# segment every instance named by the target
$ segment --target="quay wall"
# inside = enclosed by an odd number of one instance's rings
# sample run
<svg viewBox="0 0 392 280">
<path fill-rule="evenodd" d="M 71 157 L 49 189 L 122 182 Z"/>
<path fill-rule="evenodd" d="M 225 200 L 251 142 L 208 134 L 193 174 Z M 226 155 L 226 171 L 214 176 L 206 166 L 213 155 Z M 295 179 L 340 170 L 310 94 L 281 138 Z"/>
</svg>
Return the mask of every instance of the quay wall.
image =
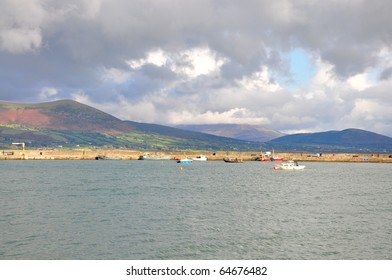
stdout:
<svg viewBox="0 0 392 280">
<path fill-rule="evenodd" d="M 206 151 L 191 152 L 185 151 L 165 152 L 126 150 L 82 150 L 42 149 L 27 149 L 23 155 L 21 150 L 3 150 L 0 154 L 0 160 L 16 160 L 20 159 L 33 160 L 95 160 L 98 156 L 126 160 L 137 160 L 141 155 L 148 154 L 152 156 L 168 156 L 173 160 L 181 158 L 194 157 L 201 154 L 207 156 L 208 160 L 221 160 L 226 157 L 237 158 L 247 161 L 251 161 L 260 156 L 260 152 L 246 152 Z M 366 154 L 330 153 L 324 153 L 319 156 L 308 153 L 277 153 L 274 154 L 285 158 L 283 160 L 294 160 L 302 162 L 314 161 L 315 162 L 369 162 L 392 163 L 392 154 Z"/>
</svg>

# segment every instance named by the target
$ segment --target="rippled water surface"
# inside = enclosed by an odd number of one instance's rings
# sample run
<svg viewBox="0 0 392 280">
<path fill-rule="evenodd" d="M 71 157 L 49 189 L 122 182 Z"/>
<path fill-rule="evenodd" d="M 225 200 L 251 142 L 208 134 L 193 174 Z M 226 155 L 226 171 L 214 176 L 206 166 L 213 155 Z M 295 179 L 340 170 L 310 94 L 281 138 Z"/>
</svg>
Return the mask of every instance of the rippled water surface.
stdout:
<svg viewBox="0 0 392 280">
<path fill-rule="evenodd" d="M 271 163 L 249 162 L 241 164 L 228 164 L 223 162 L 195 162 L 190 165 L 180 165 L 171 161 L 0 161 L 0 259 L 392 259 L 392 164 L 352 163 L 307 163 L 304 171 L 274 171 Z"/>
</svg>

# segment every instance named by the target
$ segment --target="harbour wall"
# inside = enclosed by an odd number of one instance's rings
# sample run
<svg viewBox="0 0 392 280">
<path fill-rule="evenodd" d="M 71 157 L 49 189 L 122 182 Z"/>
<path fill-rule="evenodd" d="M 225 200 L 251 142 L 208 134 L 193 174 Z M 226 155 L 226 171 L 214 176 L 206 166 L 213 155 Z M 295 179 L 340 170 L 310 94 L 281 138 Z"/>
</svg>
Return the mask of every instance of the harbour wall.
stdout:
<svg viewBox="0 0 392 280">
<path fill-rule="evenodd" d="M 158 156 L 169 156 L 171 160 L 195 157 L 201 154 L 205 155 L 210 160 L 221 160 L 226 157 L 237 158 L 247 161 L 252 161 L 261 156 L 259 152 L 251 152 L 201 151 L 195 152 L 181 151 L 165 152 L 126 150 L 73 150 L 51 149 L 29 149 L 24 151 L 16 150 L 3 150 L 0 154 L 0 160 L 18 160 L 22 159 L 29 160 L 95 160 L 97 157 L 110 159 L 133 160 L 137 160 L 142 155 L 148 154 L 153 157 Z M 338 153 L 324 153 L 320 154 L 302 153 L 289 153 L 283 152 L 274 154 L 289 160 L 294 160 L 304 162 L 312 161 L 315 162 L 369 162 L 392 163 L 392 154 L 360 154 Z"/>
</svg>

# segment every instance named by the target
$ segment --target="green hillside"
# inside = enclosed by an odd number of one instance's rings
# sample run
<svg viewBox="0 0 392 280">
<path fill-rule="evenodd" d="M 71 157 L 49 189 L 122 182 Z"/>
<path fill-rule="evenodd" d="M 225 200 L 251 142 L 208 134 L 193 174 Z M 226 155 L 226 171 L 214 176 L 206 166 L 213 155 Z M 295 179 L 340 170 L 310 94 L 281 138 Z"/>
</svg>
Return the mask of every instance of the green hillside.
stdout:
<svg viewBox="0 0 392 280">
<path fill-rule="evenodd" d="M 19 112 L 14 118 L 11 124 L 18 124 L 28 126 L 35 126 L 39 128 L 48 128 L 56 130 L 67 130 L 101 132 L 123 132 L 132 131 L 132 127 L 125 124 L 120 120 L 111 115 L 89 106 L 70 100 L 62 100 L 43 103 L 22 103 L 0 102 L 0 113 L 8 110 L 8 114 Z M 49 121 L 43 121 L 42 118 L 43 115 L 47 117 Z M 0 123 L 4 123 L 2 119 L 0 114 Z M 28 118 L 23 118 L 23 115 L 28 115 Z"/>
<path fill-rule="evenodd" d="M 367 131 L 356 129 L 352 129 L 314 133 L 288 135 L 263 143 L 259 142 L 247 141 L 161 125 L 141 123 L 130 121 L 123 121 L 111 115 L 89 106 L 70 100 L 62 100 L 51 102 L 31 104 L 0 101 L 0 149 L 7 149 L 12 148 L 12 142 L 25 142 L 28 147 L 55 147 L 59 146 L 73 148 L 87 147 L 112 148 L 123 148 L 139 150 L 221 150 L 258 151 L 262 149 L 272 149 L 284 151 L 346 152 L 387 153 L 392 153 L 392 138 Z M 226 135 L 241 136 L 241 131 L 248 135 L 260 135 L 250 126 L 232 126 L 214 127 L 227 131 Z"/>
<path fill-rule="evenodd" d="M 260 144 L 252 142 L 214 136 L 202 133 L 192 132 L 160 125 L 146 124 L 120 120 L 106 113 L 86 105 L 70 100 L 62 100 L 53 102 L 32 104 L 20 103 L 0 102 L 0 148 L 4 149 L 12 147 L 11 142 L 24 142 L 31 147 L 56 147 L 60 146 L 72 148 L 79 147 L 96 147 L 159 150 L 253 150 L 259 149 Z"/>
</svg>

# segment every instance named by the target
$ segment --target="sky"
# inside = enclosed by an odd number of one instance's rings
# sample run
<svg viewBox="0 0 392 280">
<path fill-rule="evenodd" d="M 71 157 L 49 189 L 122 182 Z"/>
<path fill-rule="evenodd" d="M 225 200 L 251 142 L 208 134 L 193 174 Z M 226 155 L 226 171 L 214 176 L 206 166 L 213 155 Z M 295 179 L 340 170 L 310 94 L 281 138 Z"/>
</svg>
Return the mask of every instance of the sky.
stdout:
<svg viewBox="0 0 392 280">
<path fill-rule="evenodd" d="M 392 137 L 392 16 L 392 0 L 328 0 L 324 1 L 310 0 L 225 0 L 69 0 L 0 0 L 0 100 L 16 102 L 45 102 L 63 99 L 70 99 L 95 107 L 121 119 L 168 125 L 230 123 L 260 125 L 286 133 L 314 132 L 352 128 L 364 129 Z"/>
</svg>

